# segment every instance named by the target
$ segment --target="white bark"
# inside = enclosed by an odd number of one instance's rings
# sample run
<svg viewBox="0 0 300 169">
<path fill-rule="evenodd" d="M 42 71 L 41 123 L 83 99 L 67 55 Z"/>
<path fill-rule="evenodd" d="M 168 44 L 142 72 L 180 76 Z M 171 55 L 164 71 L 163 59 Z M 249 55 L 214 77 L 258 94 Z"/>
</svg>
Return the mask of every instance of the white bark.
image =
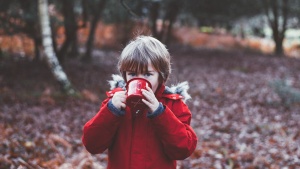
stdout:
<svg viewBox="0 0 300 169">
<path fill-rule="evenodd" d="M 51 36 L 51 31 L 49 15 L 48 10 L 48 0 L 39 0 L 39 5 L 38 3 L 39 9 L 39 16 L 41 29 L 42 35 L 42 40 L 44 49 L 45 57 L 46 55 L 46 60 L 55 78 L 62 86 L 64 90 L 68 94 L 74 94 L 75 92 L 72 86 L 65 73 L 60 65 L 53 48 L 52 44 L 53 44 Z"/>
</svg>

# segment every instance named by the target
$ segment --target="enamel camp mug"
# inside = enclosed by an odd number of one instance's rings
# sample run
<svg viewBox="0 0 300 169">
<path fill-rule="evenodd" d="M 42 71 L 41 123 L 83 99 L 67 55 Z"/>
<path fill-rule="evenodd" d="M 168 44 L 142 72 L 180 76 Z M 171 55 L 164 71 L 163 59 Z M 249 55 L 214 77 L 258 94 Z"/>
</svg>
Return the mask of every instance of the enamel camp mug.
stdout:
<svg viewBox="0 0 300 169">
<path fill-rule="evenodd" d="M 134 78 L 130 80 L 127 83 L 126 87 L 127 91 L 127 95 L 126 104 L 128 106 L 132 109 L 137 110 L 143 110 L 148 107 L 142 102 L 143 97 L 145 99 L 142 93 L 141 89 L 146 89 L 146 86 L 149 86 L 151 89 L 151 83 L 145 79 L 141 78 Z"/>
</svg>

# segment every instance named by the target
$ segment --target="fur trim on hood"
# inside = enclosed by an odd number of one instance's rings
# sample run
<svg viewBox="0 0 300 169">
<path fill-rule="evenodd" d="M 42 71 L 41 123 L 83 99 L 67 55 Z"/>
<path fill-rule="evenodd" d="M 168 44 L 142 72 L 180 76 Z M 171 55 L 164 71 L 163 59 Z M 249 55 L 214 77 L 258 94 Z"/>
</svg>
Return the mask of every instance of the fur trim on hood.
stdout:
<svg viewBox="0 0 300 169">
<path fill-rule="evenodd" d="M 110 85 L 110 90 L 112 90 L 116 88 L 121 88 L 125 89 L 126 88 L 126 84 L 123 78 L 119 75 L 113 74 L 112 76 L 113 80 L 108 81 Z"/>
<path fill-rule="evenodd" d="M 187 81 L 183 81 L 185 82 L 178 83 L 177 85 L 173 85 L 170 87 L 166 86 L 164 92 L 162 93 L 167 94 L 178 94 L 184 97 L 183 98 L 182 100 L 185 102 L 189 99 L 191 99 L 191 97 L 188 93 L 189 86 Z M 123 78 L 119 75 L 113 74 L 112 76 L 113 80 L 108 81 L 110 85 L 110 90 L 112 90 L 116 88 L 120 88 L 124 89 L 126 88 L 126 84 Z"/>
</svg>

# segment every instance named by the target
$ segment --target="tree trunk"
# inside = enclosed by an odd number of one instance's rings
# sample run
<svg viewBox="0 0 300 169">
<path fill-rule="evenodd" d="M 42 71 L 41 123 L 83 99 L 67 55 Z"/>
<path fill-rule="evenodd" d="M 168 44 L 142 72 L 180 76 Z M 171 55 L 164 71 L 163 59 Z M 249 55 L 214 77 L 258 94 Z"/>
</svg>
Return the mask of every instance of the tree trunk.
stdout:
<svg viewBox="0 0 300 169">
<path fill-rule="evenodd" d="M 87 24 L 88 20 L 88 9 L 89 11 L 88 6 L 87 4 L 89 3 L 85 0 L 81 0 L 82 12 L 82 16 L 83 24 L 79 26 L 82 28 L 85 28 Z"/>
<path fill-rule="evenodd" d="M 155 1 L 153 2 L 152 3 L 150 9 L 150 21 L 152 25 L 151 26 L 151 30 L 154 37 L 160 40 L 159 34 L 157 28 L 157 24 L 156 24 L 159 14 L 160 3 Z"/>
<path fill-rule="evenodd" d="M 55 78 L 60 84 L 62 87 L 63 91 L 70 95 L 75 94 L 75 90 L 73 89 L 71 84 L 62 68 L 59 63 L 53 49 L 51 34 L 50 21 L 48 11 L 48 0 L 39 0 L 39 5 L 38 3 L 39 9 L 39 16 L 41 29 L 42 35 L 42 41 L 46 58 L 46 60 L 51 71 Z"/>
<path fill-rule="evenodd" d="M 164 42 L 167 46 L 170 42 L 172 34 L 172 30 L 174 22 L 175 22 L 180 9 L 180 4 L 178 2 L 174 1 L 168 6 L 168 11 L 166 16 L 169 21 L 169 24 L 167 28 L 166 32 L 165 30 L 166 34 L 164 38 Z"/>
<path fill-rule="evenodd" d="M 77 35 L 77 31 L 78 27 L 77 25 L 75 16 L 74 11 L 74 1 L 72 0 L 64 0 L 62 1 L 63 5 L 64 25 L 65 30 L 65 34 L 66 38 L 62 46 L 58 52 L 58 57 L 61 62 L 63 62 L 65 57 L 69 51 L 70 49 L 70 53 L 73 57 L 78 55 L 78 50 Z"/>
<path fill-rule="evenodd" d="M 93 19 L 91 23 L 88 39 L 86 45 L 86 49 L 85 56 L 81 59 L 84 61 L 90 61 L 91 59 L 92 52 L 94 39 L 95 30 L 96 30 L 99 17 L 96 14 Z"/>
<path fill-rule="evenodd" d="M 280 55 L 282 55 L 284 53 L 283 46 L 283 39 L 284 37 L 280 35 L 280 30 L 279 32 L 278 27 L 274 27 L 272 28 L 273 32 L 273 37 L 275 44 L 275 54 Z"/>
<path fill-rule="evenodd" d="M 90 61 L 91 59 L 91 55 L 93 47 L 94 40 L 94 36 L 97 26 L 99 19 L 106 3 L 106 0 L 101 0 L 98 5 L 96 10 L 92 10 L 94 11 L 93 16 L 93 20 L 92 18 L 89 34 L 88 39 L 86 45 L 86 51 L 85 56 L 81 59 L 84 61 Z"/>
<path fill-rule="evenodd" d="M 287 22 L 288 8 L 288 0 L 281 0 L 281 2 L 282 6 L 279 6 L 279 4 L 277 0 L 263 0 L 265 12 L 272 30 L 273 39 L 275 43 L 275 53 L 280 56 L 280 55 L 284 54 L 283 44 L 283 40 L 284 40 Z M 279 23 L 280 13 L 282 16 L 283 20 L 282 24 Z M 271 12 L 273 16 L 271 18 L 269 10 L 271 10 Z"/>
<path fill-rule="evenodd" d="M 39 50 L 40 44 L 40 39 L 38 38 L 33 38 L 34 40 L 34 51 L 35 55 L 34 59 L 35 61 L 39 61 L 40 59 L 40 54 Z"/>
</svg>

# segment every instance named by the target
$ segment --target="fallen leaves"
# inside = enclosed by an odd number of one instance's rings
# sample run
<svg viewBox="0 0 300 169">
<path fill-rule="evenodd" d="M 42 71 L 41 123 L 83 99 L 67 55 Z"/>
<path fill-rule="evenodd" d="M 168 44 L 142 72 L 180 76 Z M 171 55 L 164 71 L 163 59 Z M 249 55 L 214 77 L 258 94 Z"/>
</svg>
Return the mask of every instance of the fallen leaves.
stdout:
<svg viewBox="0 0 300 169">
<path fill-rule="evenodd" d="M 173 75 L 169 82 L 174 84 L 187 80 L 190 86 L 189 92 L 193 98 L 187 103 L 193 115 L 191 124 L 197 134 L 199 141 L 196 149 L 190 157 L 182 161 L 178 161 L 178 168 L 183 169 L 214 168 L 212 169 L 234 168 L 261 169 L 265 168 L 280 169 L 296 168 L 300 166 L 300 130 L 300 105 L 292 105 L 288 108 L 281 102 L 280 98 L 269 85 L 270 81 L 288 76 L 293 80 L 293 88 L 300 88 L 300 61 L 287 58 L 275 58 L 255 54 L 231 53 L 221 51 L 188 49 L 188 50 L 173 49 Z M 85 65 L 76 61 L 67 63 L 66 70 L 74 84 L 81 92 L 82 98 L 60 98 L 54 91 L 58 87 L 46 76 L 48 71 L 39 65 L 32 66 L 19 64 L 14 72 L 22 72 L 22 76 L 10 72 L 9 65 L 1 68 L 2 85 L 0 89 L 1 94 L 0 98 L 0 168 L 57 168 L 61 169 L 78 168 L 86 169 L 90 168 L 101 169 L 107 167 L 107 152 L 97 155 L 90 155 L 84 148 L 81 142 L 82 127 L 87 120 L 97 113 L 100 103 L 109 87 L 106 82 L 114 72 L 110 69 L 117 62 L 116 57 L 101 56 L 96 56 L 97 65 Z M 34 74 L 36 69 L 27 69 L 37 67 L 41 74 L 32 79 L 27 74 Z M 33 97 L 23 96 L 25 92 L 35 93 Z M 29 80 L 34 80 L 42 83 L 33 83 Z M 30 85 L 15 82 L 22 81 Z M 21 96 L 27 99 L 22 100 Z M 98 77 L 102 77 L 100 81 Z"/>
</svg>

